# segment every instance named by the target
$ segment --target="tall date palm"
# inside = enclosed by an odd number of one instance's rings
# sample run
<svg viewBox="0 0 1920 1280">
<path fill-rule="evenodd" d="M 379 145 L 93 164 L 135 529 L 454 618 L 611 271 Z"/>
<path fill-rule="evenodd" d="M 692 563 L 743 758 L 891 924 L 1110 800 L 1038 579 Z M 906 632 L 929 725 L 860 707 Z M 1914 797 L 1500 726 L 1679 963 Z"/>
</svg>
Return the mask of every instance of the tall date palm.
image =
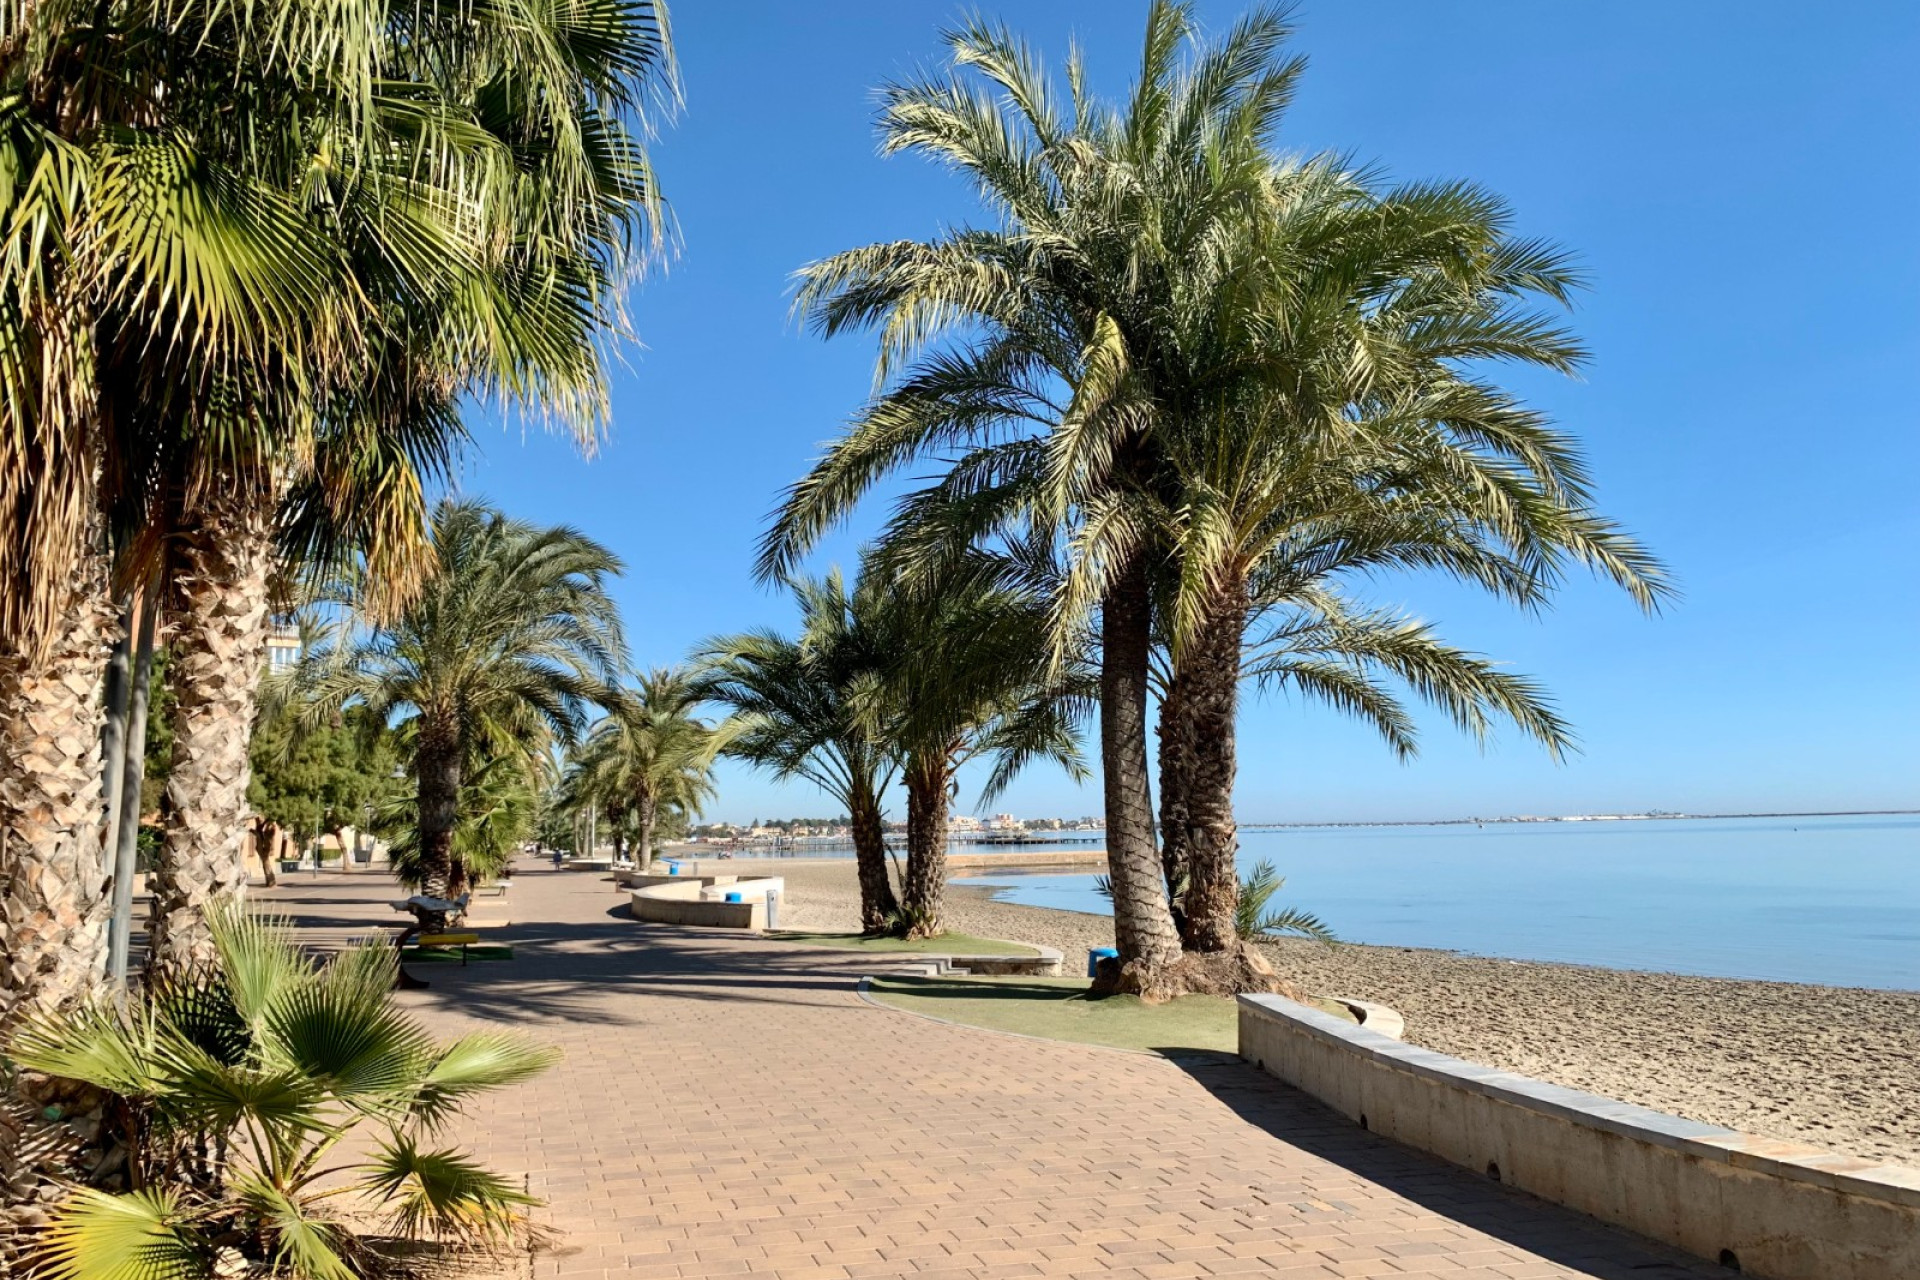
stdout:
<svg viewBox="0 0 1920 1280">
<path fill-rule="evenodd" d="M 1161 433 L 1169 498 L 1164 520 L 1176 573 L 1166 612 L 1173 671 L 1163 715 L 1163 794 L 1169 857 L 1190 867 L 1186 909 L 1190 942 L 1202 951 L 1237 951 L 1234 792 L 1237 701 L 1245 634 L 1255 608 L 1295 602 L 1341 573 L 1399 568 L 1443 570 L 1531 608 L 1547 597 L 1572 563 L 1585 563 L 1651 609 L 1667 589 L 1659 563 L 1595 509 L 1577 443 L 1490 378 L 1501 364 L 1571 372 L 1583 356 L 1577 340 L 1541 307 L 1565 302 L 1577 279 L 1555 246 L 1513 238 L 1503 202 L 1464 183 L 1382 188 L 1331 160 L 1273 164 L 1262 203 L 1212 259 L 1191 264 L 1181 305 L 1162 319 L 1183 350 L 1204 353 L 1220 376 Z M 1566 739 L 1536 705 L 1457 662 L 1430 664 L 1428 676 L 1465 676 L 1462 684 L 1427 684 L 1458 712 L 1494 706 L 1557 752 Z"/>
<path fill-rule="evenodd" d="M 598 543 L 567 527 L 543 528 L 512 520 L 477 503 L 446 501 L 434 513 L 433 544 L 439 568 L 394 621 L 365 631 L 345 644 L 323 647 L 304 659 L 299 679 L 310 715 L 325 715 L 349 702 L 363 703 L 375 719 L 405 718 L 412 738 L 422 883 L 435 896 L 456 897 L 467 888 L 468 872 L 453 849 L 464 776 L 483 748 L 524 720 L 537 720 L 563 745 L 577 740 L 592 706 L 610 703 L 626 656 L 617 610 L 607 592 L 607 579 L 621 571 L 621 562 Z M 327 593 L 334 603 L 351 607 L 365 602 L 370 589 L 360 580 L 348 580 Z"/>
</svg>

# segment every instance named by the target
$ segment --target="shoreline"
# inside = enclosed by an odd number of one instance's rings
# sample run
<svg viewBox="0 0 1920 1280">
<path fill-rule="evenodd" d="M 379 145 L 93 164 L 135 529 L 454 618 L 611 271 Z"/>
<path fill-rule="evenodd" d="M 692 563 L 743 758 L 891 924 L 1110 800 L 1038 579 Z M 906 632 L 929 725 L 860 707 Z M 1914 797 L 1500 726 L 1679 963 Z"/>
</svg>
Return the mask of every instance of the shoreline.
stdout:
<svg viewBox="0 0 1920 1280">
<path fill-rule="evenodd" d="M 1911 1068 L 1920 1058 L 1920 992 L 1821 986 L 1478 956 L 1460 952 L 1352 943 L 1329 948 L 1303 940 L 1279 940 L 1261 945 L 1279 973 L 1312 994 L 1372 999 L 1404 1014 L 1407 1042 L 1468 1060 L 1709 1123 L 1826 1147 L 1851 1155 L 1920 1165 L 1920 1089 Z M 994 901 L 987 886 L 948 885 L 947 926 L 958 931 L 1056 947 L 1075 972 L 1089 947 L 1113 945 L 1110 916 Z M 850 860 L 732 859 L 728 870 L 763 869 L 787 878 L 782 927 L 856 929 L 859 899 Z"/>
</svg>

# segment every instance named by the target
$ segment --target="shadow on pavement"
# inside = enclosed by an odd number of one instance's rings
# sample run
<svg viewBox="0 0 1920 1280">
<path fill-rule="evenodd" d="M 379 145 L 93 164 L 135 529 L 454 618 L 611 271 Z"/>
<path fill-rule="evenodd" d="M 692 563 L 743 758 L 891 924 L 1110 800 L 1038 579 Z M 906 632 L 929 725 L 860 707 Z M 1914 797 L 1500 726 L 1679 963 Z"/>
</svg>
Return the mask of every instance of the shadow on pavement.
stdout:
<svg viewBox="0 0 1920 1280">
<path fill-rule="evenodd" d="M 1238 1058 L 1224 1056 L 1209 1063 L 1175 1059 L 1190 1076 L 1247 1123 L 1445 1217 L 1598 1280 L 1718 1280 L 1736 1274 L 1575 1212 L 1555 1206 L 1359 1128 L 1345 1117 Z"/>
</svg>

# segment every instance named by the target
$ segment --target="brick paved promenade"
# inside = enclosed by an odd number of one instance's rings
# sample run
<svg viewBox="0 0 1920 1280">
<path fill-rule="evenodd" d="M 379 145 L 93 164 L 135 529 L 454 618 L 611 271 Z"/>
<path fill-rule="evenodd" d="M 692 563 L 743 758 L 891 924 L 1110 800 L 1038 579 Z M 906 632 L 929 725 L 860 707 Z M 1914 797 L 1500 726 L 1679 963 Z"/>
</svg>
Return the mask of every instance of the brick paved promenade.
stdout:
<svg viewBox="0 0 1920 1280">
<path fill-rule="evenodd" d="M 951 1027 L 863 1003 L 854 981 L 876 961 L 632 923 L 622 895 L 593 873 L 521 872 L 512 891 L 514 962 L 420 967 L 434 988 L 403 996 L 445 1034 L 488 1024 L 510 1025 L 565 1048 L 566 1061 L 540 1080 L 499 1095 L 457 1132 L 493 1168 L 526 1178 L 561 1241 L 518 1271 L 535 1277 L 755 1277 L 814 1280 L 912 1276 L 927 1280 L 1100 1276 L 1115 1280 L 1246 1275 L 1298 1280 L 1406 1275 L 1461 1280 L 1671 1280 L 1729 1276 L 1375 1138 L 1240 1062 L 1172 1061 Z M 329 939 L 399 919 L 383 903 L 397 891 L 371 878 L 297 876 L 257 897 Z"/>
</svg>

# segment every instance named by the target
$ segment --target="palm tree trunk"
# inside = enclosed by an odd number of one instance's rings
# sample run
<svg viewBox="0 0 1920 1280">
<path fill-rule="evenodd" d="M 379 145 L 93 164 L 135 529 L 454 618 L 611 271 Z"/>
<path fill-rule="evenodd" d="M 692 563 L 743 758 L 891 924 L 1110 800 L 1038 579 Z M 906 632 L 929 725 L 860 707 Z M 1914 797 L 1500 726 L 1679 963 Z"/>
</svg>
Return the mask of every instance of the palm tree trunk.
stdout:
<svg viewBox="0 0 1920 1280">
<path fill-rule="evenodd" d="M 458 817 L 463 757 L 456 733 L 447 726 L 422 724 L 416 752 L 418 829 L 422 875 L 421 892 L 432 897 L 452 898 L 455 875 L 453 836 Z"/>
<path fill-rule="evenodd" d="M 1182 746 L 1184 843 L 1190 879 L 1185 903 L 1191 947 L 1204 952 L 1238 951 L 1242 946 L 1236 927 L 1238 897 L 1237 828 L 1233 810 L 1233 794 L 1237 771 L 1236 748 L 1237 705 L 1241 649 L 1247 618 L 1245 592 L 1237 583 L 1229 583 L 1178 662 L 1183 687 L 1177 710 L 1185 728 L 1175 731 Z"/>
<path fill-rule="evenodd" d="M 78 567 L 78 578 L 57 620 L 58 629 L 44 658 L 17 652 L 0 653 L 0 911 L 0 1024 L 28 1008 L 55 1008 L 85 994 L 102 979 L 107 954 L 108 872 L 103 853 L 101 678 L 112 640 L 114 610 L 105 589 L 106 567 L 98 557 L 87 557 Z"/>
<path fill-rule="evenodd" d="M 638 853 L 639 869 L 642 874 L 650 874 L 654 855 L 653 843 L 658 816 L 658 802 L 650 789 L 643 789 L 638 802 Z"/>
<path fill-rule="evenodd" d="M 1185 900 L 1190 871 L 1189 814 L 1193 748 L 1191 716 L 1185 713 L 1187 676 L 1182 668 L 1176 665 L 1160 707 L 1158 721 L 1161 861 L 1172 915 L 1185 947 L 1191 943 Z"/>
<path fill-rule="evenodd" d="M 857 786 L 848 798 L 857 873 L 861 895 L 861 926 L 863 933 L 872 935 L 885 933 L 898 913 L 898 904 L 894 894 L 887 865 L 882 814 L 878 798 L 869 786 Z"/>
<path fill-rule="evenodd" d="M 944 890 L 946 886 L 948 818 L 951 790 L 951 772 L 946 758 L 928 755 L 911 761 L 904 778 L 907 792 L 907 855 L 901 914 L 907 924 L 903 936 L 912 939 L 932 937 L 944 932 Z"/>
<path fill-rule="evenodd" d="M 1180 957 L 1180 939 L 1172 918 L 1154 838 L 1146 732 L 1150 647 L 1151 597 L 1146 565 L 1138 556 L 1116 576 L 1102 604 L 1101 705 L 1101 741 L 1109 870 L 1113 894 L 1116 943 L 1119 954 L 1118 972 L 1101 978 L 1101 987 L 1156 997 L 1169 993 L 1170 971 Z"/>
<path fill-rule="evenodd" d="M 179 972 L 213 962 L 216 954 L 207 915 L 216 902 L 244 896 L 248 877 L 242 846 L 248 816 L 249 749 L 256 708 L 255 695 L 267 661 L 266 642 L 271 623 L 267 581 L 273 558 L 272 504 L 240 484 L 211 494 L 178 534 L 181 568 L 172 585 L 177 595 L 176 629 L 169 642 L 169 677 L 175 695 L 173 768 L 166 787 L 170 810 L 165 838 L 152 881 L 155 898 L 148 963 L 153 972 Z"/>
</svg>

